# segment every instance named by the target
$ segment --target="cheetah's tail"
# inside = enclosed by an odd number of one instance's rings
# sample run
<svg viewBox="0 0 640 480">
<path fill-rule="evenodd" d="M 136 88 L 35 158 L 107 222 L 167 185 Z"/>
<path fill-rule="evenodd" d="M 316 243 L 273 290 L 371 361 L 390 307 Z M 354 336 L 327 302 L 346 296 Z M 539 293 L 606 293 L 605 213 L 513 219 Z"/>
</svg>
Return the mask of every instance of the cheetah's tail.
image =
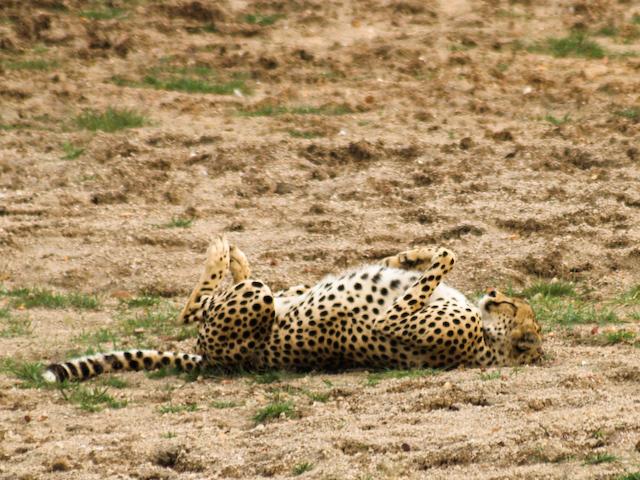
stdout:
<svg viewBox="0 0 640 480">
<path fill-rule="evenodd" d="M 125 351 L 115 351 L 76 358 L 62 363 L 56 363 L 49 365 L 43 375 L 44 380 L 51 383 L 60 382 L 67 380 L 85 380 L 103 373 L 114 371 L 125 371 L 152 370 L 164 367 L 171 367 L 186 371 L 190 371 L 200 368 L 203 364 L 203 358 L 197 355 L 175 352 L 165 352 L 157 350 L 127 350 Z"/>
</svg>

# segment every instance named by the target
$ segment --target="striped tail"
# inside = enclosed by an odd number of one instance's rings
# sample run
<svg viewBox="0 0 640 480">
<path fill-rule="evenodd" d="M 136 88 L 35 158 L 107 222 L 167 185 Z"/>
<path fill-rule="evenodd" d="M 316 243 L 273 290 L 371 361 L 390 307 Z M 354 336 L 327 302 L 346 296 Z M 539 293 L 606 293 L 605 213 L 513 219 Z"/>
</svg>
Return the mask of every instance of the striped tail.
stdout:
<svg viewBox="0 0 640 480">
<path fill-rule="evenodd" d="M 176 352 L 165 352 L 157 350 L 128 350 L 126 351 L 116 351 L 81 357 L 61 363 L 56 363 L 49 365 L 43 375 L 44 380 L 51 383 L 60 382 L 67 380 L 85 380 L 107 372 L 122 371 L 154 370 L 164 367 L 172 367 L 180 370 L 189 371 L 203 367 L 203 356 Z"/>
</svg>

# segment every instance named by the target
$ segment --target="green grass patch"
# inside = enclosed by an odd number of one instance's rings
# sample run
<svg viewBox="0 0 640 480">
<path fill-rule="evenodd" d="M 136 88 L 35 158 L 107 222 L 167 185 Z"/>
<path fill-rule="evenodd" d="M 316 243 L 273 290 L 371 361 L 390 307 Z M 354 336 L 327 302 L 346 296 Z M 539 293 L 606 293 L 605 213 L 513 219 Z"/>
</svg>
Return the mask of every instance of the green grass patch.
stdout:
<svg viewBox="0 0 640 480">
<path fill-rule="evenodd" d="M 303 463 L 299 463 L 294 466 L 291 472 L 293 476 L 298 476 L 302 474 L 312 470 L 315 466 L 311 463 L 307 462 L 301 462 Z"/>
<path fill-rule="evenodd" d="M 480 380 L 485 381 L 495 380 L 500 379 L 502 374 L 500 370 L 494 370 L 496 371 L 488 372 L 483 372 L 479 373 L 479 376 Z"/>
<path fill-rule="evenodd" d="M 64 154 L 62 158 L 66 160 L 72 160 L 77 158 L 81 156 L 85 152 L 85 148 L 76 147 L 76 146 L 69 142 L 64 142 L 62 145 L 62 149 Z"/>
<path fill-rule="evenodd" d="M 609 24 L 605 26 L 596 31 L 596 35 L 611 37 L 614 37 L 618 35 L 619 31 L 618 27 L 615 26 L 615 25 Z"/>
<path fill-rule="evenodd" d="M 154 311 L 147 311 L 122 318 L 119 325 L 122 333 L 129 336 L 134 335 L 139 335 L 145 333 L 167 336 L 175 333 L 179 326 L 175 325 L 176 310 L 172 309 L 162 309 Z"/>
<path fill-rule="evenodd" d="M 146 308 L 153 307 L 161 303 L 162 298 L 158 296 L 148 295 L 143 295 L 129 299 L 123 301 L 127 308 L 139 308 L 143 307 Z"/>
<path fill-rule="evenodd" d="M 177 217 L 173 217 L 167 224 L 163 225 L 166 228 L 187 228 L 191 227 L 193 223 L 193 219 Z"/>
<path fill-rule="evenodd" d="M 160 406 L 157 411 L 161 414 L 171 414 L 187 412 L 194 412 L 199 410 L 198 405 L 193 403 L 188 403 L 184 404 L 171 404 Z"/>
<path fill-rule="evenodd" d="M 101 9 L 89 10 L 84 10 L 79 13 L 79 16 L 89 19 L 94 20 L 102 20 L 121 19 L 125 17 L 127 13 L 127 11 L 123 9 L 113 7 L 105 6 Z"/>
<path fill-rule="evenodd" d="M 0 290 L 0 295 L 12 298 L 10 304 L 12 307 L 60 309 L 67 308 L 74 308 L 82 310 L 95 310 L 100 306 L 100 302 L 96 296 L 75 292 L 65 294 L 53 292 L 49 290 L 37 288 L 17 288 L 10 290 L 4 289 Z"/>
<path fill-rule="evenodd" d="M 621 343 L 634 344 L 636 341 L 636 334 L 633 332 L 622 330 L 619 331 L 602 333 L 599 337 L 600 342 L 606 345 L 612 345 Z"/>
<path fill-rule="evenodd" d="M 569 114 L 565 114 L 563 117 L 559 118 L 549 114 L 544 117 L 545 120 L 555 126 L 559 126 L 563 125 L 567 123 L 571 120 Z"/>
<path fill-rule="evenodd" d="M 613 455 L 606 453 L 600 453 L 588 456 L 585 460 L 585 464 L 591 465 L 595 465 L 605 463 L 611 463 L 617 461 L 617 457 Z"/>
<path fill-rule="evenodd" d="M 408 370 L 389 370 L 372 373 L 368 375 L 365 385 L 368 386 L 376 386 L 383 380 L 393 379 L 416 378 L 421 378 L 421 377 L 437 375 L 439 372 L 433 369 L 410 369 Z"/>
<path fill-rule="evenodd" d="M 20 388 L 30 389 L 39 388 L 45 388 L 51 385 L 42 379 L 42 374 L 44 370 L 44 366 L 39 362 L 34 362 L 20 361 L 9 358 L 0 359 L 0 372 L 14 377 L 21 380 Z"/>
<path fill-rule="evenodd" d="M 531 298 L 531 304 L 536 314 L 538 320 L 549 327 L 558 326 L 570 327 L 574 325 L 589 324 L 594 323 L 599 324 L 618 323 L 622 322 L 615 311 L 607 307 L 596 308 L 593 304 L 587 303 L 577 299 L 569 300 L 563 298 L 549 297 Z"/>
<path fill-rule="evenodd" d="M 69 383 L 59 387 L 59 389 L 64 399 L 73 404 L 84 411 L 93 413 L 98 412 L 105 408 L 119 409 L 124 408 L 128 403 L 124 400 L 117 400 L 108 393 L 108 388 L 96 386 L 90 387 L 83 385 L 85 384 Z"/>
<path fill-rule="evenodd" d="M 0 338 L 13 338 L 23 336 L 29 336 L 32 332 L 32 328 L 31 321 L 25 316 L 19 316 L 15 317 L 9 314 L 7 309 L 0 309 Z"/>
<path fill-rule="evenodd" d="M 283 416 L 287 418 L 295 418 L 297 415 L 292 402 L 275 401 L 260 409 L 253 417 L 253 419 L 256 424 L 265 423 L 279 418 Z"/>
<path fill-rule="evenodd" d="M 102 328 L 92 332 L 83 332 L 81 333 L 73 339 L 74 343 L 79 343 L 90 346 L 94 350 L 102 350 L 103 344 L 110 344 L 112 349 L 117 349 L 119 345 L 119 338 L 117 333 L 110 329 L 106 328 Z"/>
<path fill-rule="evenodd" d="M 244 21 L 247 23 L 262 26 L 269 26 L 274 24 L 280 19 L 284 18 L 284 15 L 278 14 L 267 15 L 256 13 L 254 14 L 248 14 L 244 16 Z"/>
<path fill-rule="evenodd" d="M 108 376 L 101 379 L 100 383 L 104 386 L 117 389 L 124 389 L 130 386 L 128 382 L 117 377 Z"/>
<path fill-rule="evenodd" d="M 620 476 L 616 477 L 616 480 L 640 480 L 640 470 L 639 472 L 635 472 L 624 474 Z"/>
<path fill-rule="evenodd" d="M 286 114 L 301 115 L 321 115 L 336 116 L 354 113 L 354 112 L 349 106 L 322 106 L 318 107 L 310 106 L 297 106 L 291 107 L 267 105 L 259 108 L 239 111 L 239 115 L 247 117 L 277 116 Z"/>
<path fill-rule="evenodd" d="M 328 392 L 315 392 L 307 390 L 303 390 L 303 393 L 311 400 L 315 402 L 326 403 L 331 397 L 330 393 Z"/>
<path fill-rule="evenodd" d="M 632 287 L 614 300 L 616 303 L 626 305 L 640 305 L 640 284 L 639 284 Z"/>
<path fill-rule="evenodd" d="M 219 409 L 223 409 L 234 408 L 239 406 L 241 405 L 237 402 L 231 401 L 212 401 L 210 405 L 214 408 Z"/>
<path fill-rule="evenodd" d="M 584 32 L 571 32 L 568 36 L 561 38 L 549 38 L 542 42 L 530 48 L 530 51 L 537 53 L 544 53 L 549 54 L 557 58 L 576 57 L 591 59 L 603 59 L 606 55 L 606 50 L 595 41 L 590 39 Z"/>
<path fill-rule="evenodd" d="M 100 112 L 93 110 L 87 110 L 74 118 L 74 123 L 77 128 L 93 131 L 102 131 L 112 133 L 119 130 L 142 127 L 148 123 L 144 116 L 130 109 L 121 109 L 109 107 L 104 112 Z"/>
<path fill-rule="evenodd" d="M 538 281 L 523 290 L 519 295 L 530 299 L 536 295 L 541 295 L 547 297 L 575 297 L 577 294 L 575 290 L 575 286 L 573 283 L 562 281 L 546 282 L 542 281 Z"/>
<path fill-rule="evenodd" d="M 626 109 L 615 111 L 615 115 L 635 121 L 640 120 L 640 107 L 631 107 Z"/>
<path fill-rule="evenodd" d="M 147 75 L 142 81 L 141 85 L 160 90 L 180 91 L 190 93 L 199 93 L 223 95 L 232 95 L 236 90 L 246 94 L 250 91 L 243 80 L 232 80 L 225 82 L 215 82 L 196 78 L 184 77 L 175 77 L 167 79 L 163 79 Z"/>
<path fill-rule="evenodd" d="M 58 62 L 49 60 L 39 59 L 29 59 L 25 60 L 7 60 L 0 62 L 1 66 L 8 70 L 17 70 L 40 71 L 47 71 L 58 66 Z"/>
<path fill-rule="evenodd" d="M 310 130 L 306 131 L 300 130 L 289 130 L 288 133 L 290 136 L 296 138 L 311 139 L 325 136 L 322 132 Z"/>
</svg>

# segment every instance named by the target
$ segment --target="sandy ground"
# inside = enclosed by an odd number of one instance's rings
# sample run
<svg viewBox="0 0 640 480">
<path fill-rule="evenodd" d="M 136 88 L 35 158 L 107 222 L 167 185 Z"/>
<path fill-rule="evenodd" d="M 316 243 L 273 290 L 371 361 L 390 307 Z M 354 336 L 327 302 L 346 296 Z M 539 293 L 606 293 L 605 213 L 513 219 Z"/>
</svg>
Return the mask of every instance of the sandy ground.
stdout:
<svg viewBox="0 0 640 480">
<path fill-rule="evenodd" d="M 315 1 L 155 1 L 7 0 L 0 4 L 0 280 L 6 288 L 27 286 L 98 294 L 104 300 L 99 312 L 36 309 L 27 311 L 33 327 L 32 335 L 0 339 L 1 357 L 45 361 L 61 359 L 77 345 L 76 334 L 114 325 L 120 297 L 148 292 L 180 305 L 196 279 L 210 235 L 223 231 L 249 255 L 255 275 L 276 288 L 318 279 L 325 274 L 389 255 L 416 244 L 444 244 L 458 253 L 459 264 L 449 280 L 467 293 L 488 287 L 524 286 L 539 278 L 577 281 L 596 303 L 633 287 L 640 279 L 640 124 L 637 116 L 620 114 L 640 105 L 640 51 L 632 20 L 640 11 L 638 1 Z M 20 389 L 15 378 L 0 374 L 0 479 L 288 478 L 304 462 L 311 467 L 301 478 L 338 479 L 419 478 L 610 478 L 640 470 L 640 357 L 632 345 L 588 346 L 556 330 L 546 340 L 547 361 L 541 366 L 484 373 L 472 370 L 367 384 L 368 373 L 314 374 L 264 385 L 242 376 L 190 382 L 174 377 L 152 380 L 139 373 L 122 375 L 130 388 L 110 391 L 128 407 L 86 414 L 55 391 Z M 224 95 L 141 88 L 141 80 L 155 68 L 183 72 L 212 69 L 222 82 L 239 77 L 247 89 Z M 621 34 L 594 38 L 609 52 L 604 59 L 558 58 L 526 48 L 551 36 L 564 37 L 573 26 L 593 31 L 616 24 Z M 144 127 L 109 133 L 76 129 L 72 118 L 87 109 L 111 107 L 136 109 L 149 119 Z M 294 403 L 297 416 L 256 426 L 251 417 L 276 396 Z M 92 20 L 80 12 L 121 8 L 115 19 Z M 16 69 L 15 62 L 37 59 L 51 63 L 43 70 Z M 160 405 L 198 405 L 198 411 L 160 414 Z M 63 143 L 86 149 L 77 159 L 64 159 Z M 165 228 L 176 217 L 194 220 L 189 228 Z M 589 465 L 588 458 L 607 452 L 615 461 Z M 242 114 L 272 106 L 278 115 L 252 116 Z M 214 408 L 215 401 L 234 401 L 234 408 Z M 189 350 L 192 339 L 169 344 Z M 312 400 L 308 391 L 322 393 L 325 401 Z"/>
</svg>

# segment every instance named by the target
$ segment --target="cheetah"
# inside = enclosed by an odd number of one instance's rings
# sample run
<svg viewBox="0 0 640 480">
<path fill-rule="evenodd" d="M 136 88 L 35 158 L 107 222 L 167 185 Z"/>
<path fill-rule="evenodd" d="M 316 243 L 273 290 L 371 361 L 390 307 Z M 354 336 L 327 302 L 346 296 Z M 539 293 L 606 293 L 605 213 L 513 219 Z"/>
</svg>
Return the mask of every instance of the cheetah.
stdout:
<svg viewBox="0 0 640 480">
<path fill-rule="evenodd" d="M 198 323 L 196 354 L 147 350 L 118 351 L 88 356 L 50 365 L 43 374 L 46 381 L 84 380 L 104 372 L 157 369 L 166 366 L 188 371 L 205 367 L 256 370 L 272 369 L 333 371 L 356 368 L 391 368 L 395 369 L 512 366 L 538 362 L 542 358 L 541 330 L 530 305 L 523 299 L 509 297 L 492 289 L 475 305 L 457 290 L 442 281 L 456 263 L 456 256 L 446 248 L 418 247 L 384 259 L 378 264 L 367 265 L 336 276 L 328 276 L 314 286 L 299 285 L 274 294 L 264 282 L 252 278 L 249 263 L 243 252 L 221 236 L 214 239 L 209 247 L 203 271 L 178 319 L 182 324 Z M 220 286 L 229 273 L 234 284 L 226 289 Z"/>
</svg>

